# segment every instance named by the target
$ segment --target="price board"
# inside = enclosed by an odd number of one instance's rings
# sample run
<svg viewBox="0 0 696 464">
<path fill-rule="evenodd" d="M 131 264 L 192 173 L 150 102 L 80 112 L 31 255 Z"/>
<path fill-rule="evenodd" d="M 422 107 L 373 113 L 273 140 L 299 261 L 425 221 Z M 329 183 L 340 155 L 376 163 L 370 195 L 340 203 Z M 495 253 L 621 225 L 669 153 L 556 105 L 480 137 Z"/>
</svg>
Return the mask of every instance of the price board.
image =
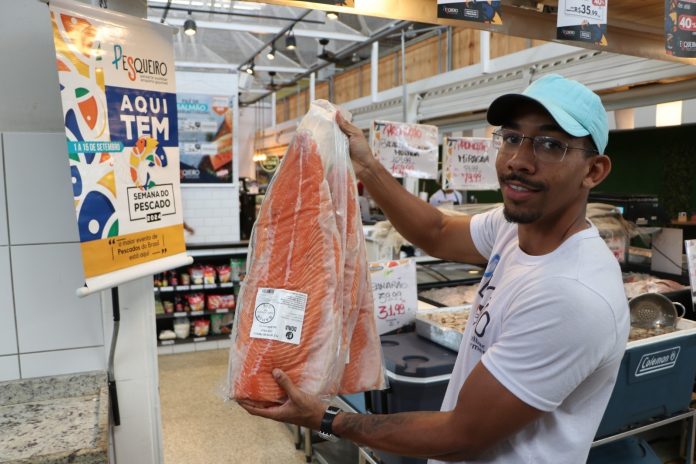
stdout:
<svg viewBox="0 0 696 464">
<path fill-rule="evenodd" d="M 442 185 L 446 188 L 466 190 L 499 190 L 499 184 L 495 166 L 496 152 L 491 143 L 491 139 L 470 137 L 461 137 L 457 138 L 445 138 L 443 142 L 443 174 Z"/>
<path fill-rule="evenodd" d="M 456 19 L 498 25 L 502 25 L 503 23 L 501 12 L 501 2 L 496 0 L 476 0 L 472 1 L 450 0 L 437 0 L 437 14 L 438 18 Z"/>
<path fill-rule="evenodd" d="M 667 54 L 680 57 L 692 58 L 696 57 L 696 2 L 690 1 L 667 1 L 665 11 L 665 47 Z"/>
<path fill-rule="evenodd" d="M 394 330 L 414 322 L 417 308 L 416 266 L 414 261 L 410 259 L 390 260 L 370 263 L 370 271 L 377 328 L 380 335 Z"/>
<path fill-rule="evenodd" d="M 563 40 L 587 42 L 599 45 L 607 45 L 607 0 L 559 0 L 558 4 L 557 23 L 557 39 Z"/>
<path fill-rule="evenodd" d="M 436 126 L 406 123 L 382 121 L 373 121 L 370 135 L 373 154 L 387 169 L 393 176 L 401 178 L 406 176 L 425 179 L 437 179 L 438 149 L 438 130 Z"/>
</svg>

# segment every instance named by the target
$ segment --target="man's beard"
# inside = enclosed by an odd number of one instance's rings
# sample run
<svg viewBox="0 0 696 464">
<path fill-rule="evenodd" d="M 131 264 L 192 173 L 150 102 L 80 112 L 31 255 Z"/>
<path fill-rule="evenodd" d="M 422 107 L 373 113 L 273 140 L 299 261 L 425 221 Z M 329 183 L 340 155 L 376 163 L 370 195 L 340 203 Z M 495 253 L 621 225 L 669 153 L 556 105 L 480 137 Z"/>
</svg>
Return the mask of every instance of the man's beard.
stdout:
<svg viewBox="0 0 696 464">
<path fill-rule="evenodd" d="M 508 223 L 529 224 L 534 222 L 541 217 L 541 212 L 537 211 L 521 211 L 517 212 L 511 211 L 504 205 L 503 212 L 504 216 Z"/>
</svg>

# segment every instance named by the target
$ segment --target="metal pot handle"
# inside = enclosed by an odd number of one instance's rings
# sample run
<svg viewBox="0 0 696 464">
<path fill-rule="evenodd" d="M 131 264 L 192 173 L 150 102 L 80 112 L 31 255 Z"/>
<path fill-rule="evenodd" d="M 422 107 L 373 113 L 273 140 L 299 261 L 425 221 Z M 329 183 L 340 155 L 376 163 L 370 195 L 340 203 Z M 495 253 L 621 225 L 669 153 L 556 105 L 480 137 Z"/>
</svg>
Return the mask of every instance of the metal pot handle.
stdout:
<svg viewBox="0 0 696 464">
<path fill-rule="evenodd" d="M 680 315 L 678 310 L 677 313 L 677 314 L 679 318 L 685 317 L 684 316 L 686 312 L 685 306 L 682 303 L 678 302 L 673 302 L 673 304 L 676 308 L 677 306 L 681 308 L 681 313 Z"/>
</svg>

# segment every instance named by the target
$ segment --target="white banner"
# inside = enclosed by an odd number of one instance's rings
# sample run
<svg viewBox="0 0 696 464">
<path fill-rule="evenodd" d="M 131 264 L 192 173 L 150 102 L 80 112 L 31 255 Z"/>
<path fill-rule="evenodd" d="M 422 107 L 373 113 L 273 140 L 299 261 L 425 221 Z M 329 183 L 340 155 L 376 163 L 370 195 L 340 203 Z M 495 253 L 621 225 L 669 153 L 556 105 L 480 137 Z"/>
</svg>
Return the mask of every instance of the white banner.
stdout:
<svg viewBox="0 0 696 464">
<path fill-rule="evenodd" d="M 370 136 L 373 153 L 394 177 L 410 177 L 426 179 L 437 179 L 438 150 L 438 130 L 436 126 L 407 123 L 380 121 L 373 121 Z"/>
<path fill-rule="evenodd" d="M 445 138 L 443 142 L 443 175 L 442 184 L 444 188 L 463 190 L 499 190 L 499 185 L 495 166 L 496 152 L 492 147 L 491 139 L 470 137 L 463 137 L 459 138 Z"/>
<path fill-rule="evenodd" d="M 414 322 L 417 309 L 417 288 L 415 260 L 409 259 L 402 259 L 376 262 L 370 263 L 370 270 L 377 328 L 380 335 L 394 330 Z"/>
<path fill-rule="evenodd" d="M 86 283 L 77 293 L 83 295 L 152 273 L 190 263 L 184 243 L 181 193 L 179 186 L 179 157 L 172 29 L 141 19 L 70 1 L 52 0 L 49 9 L 52 25 L 75 207 Z"/>
</svg>

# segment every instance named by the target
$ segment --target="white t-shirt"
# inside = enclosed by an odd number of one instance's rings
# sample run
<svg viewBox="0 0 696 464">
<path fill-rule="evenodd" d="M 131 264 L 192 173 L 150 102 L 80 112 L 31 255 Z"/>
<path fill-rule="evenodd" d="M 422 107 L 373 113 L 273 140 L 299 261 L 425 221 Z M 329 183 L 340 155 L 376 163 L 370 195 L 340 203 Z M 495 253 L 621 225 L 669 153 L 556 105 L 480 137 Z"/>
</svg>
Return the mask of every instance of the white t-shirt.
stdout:
<svg viewBox="0 0 696 464">
<path fill-rule="evenodd" d="M 475 247 L 489 262 L 467 325 L 454 369 L 442 406 L 443 412 L 454 409 L 462 385 L 477 363 L 481 362 L 494 377 L 520 400 L 547 413 L 512 436 L 488 450 L 480 460 L 465 462 L 488 463 L 570 464 L 584 463 L 611 394 L 626 345 L 630 324 L 627 300 L 624 292 L 619 265 L 593 226 L 573 235 L 552 252 L 542 256 L 527 255 L 518 246 L 517 224 L 508 223 L 499 209 L 472 217 L 471 232 Z"/>
<path fill-rule="evenodd" d="M 435 206 L 444 203 L 463 204 L 463 198 L 461 193 L 457 191 L 453 191 L 446 193 L 441 189 L 433 194 L 429 199 L 429 203 Z"/>
</svg>

